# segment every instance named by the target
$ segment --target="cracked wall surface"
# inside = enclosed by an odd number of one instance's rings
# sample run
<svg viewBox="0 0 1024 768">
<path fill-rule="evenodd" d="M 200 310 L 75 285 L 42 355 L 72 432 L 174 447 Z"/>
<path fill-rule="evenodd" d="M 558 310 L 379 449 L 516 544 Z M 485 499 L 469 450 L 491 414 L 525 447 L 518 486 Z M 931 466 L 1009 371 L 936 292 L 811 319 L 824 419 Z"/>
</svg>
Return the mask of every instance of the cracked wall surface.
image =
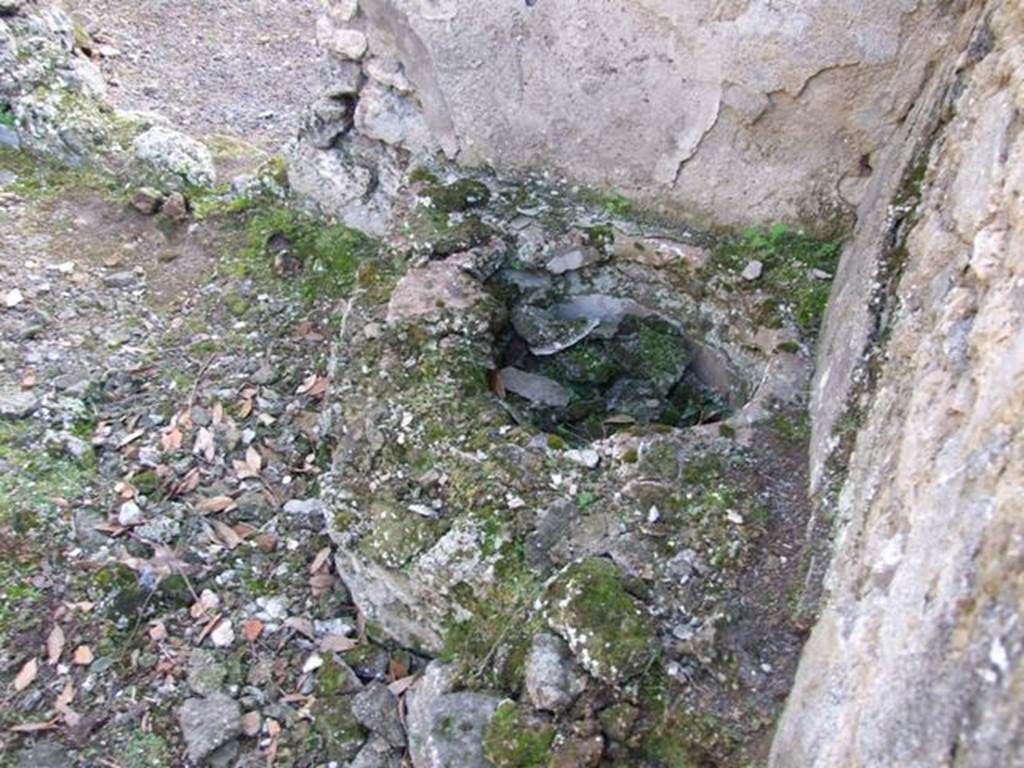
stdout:
<svg viewBox="0 0 1024 768">
<path fill-rule="evenodd" d="M 380 87 L 392 91 L 386 135 L 357 122 L 356 131 L 420 157 L 435 151 L 468 166 L 490 166 L 501 172 L 544 171 L 604 190 L 614 190 L 698 224 L 748 225 L 784 219 L 822 230 L 848 220 L 870 177 L 872 157 L 904 118 L 957 17 L 951 4 L 898 0 L 783 2 L 776 0 L 646 0 L 630 3 L 598 0 L 326 0 L 321 41 L 342 60 L 358 61 L 371 91 L 355 97 L 381 101 Z M 408 88 L 403 91 L 379 80 L 380 71 L 399 72 Z"/>
<path fill-rule="evenodd" d="M 833 507 L 837 537 L 822 612 L 806 646 L 796 680 L 776 737 L 772 763 L 780 768 L 1024 766 L 1024 627 L 1020 621 L 1024 598 L 1024 109 L 1024 6 L 1007 0 L 970 4 L 943 66 L 938 68 L 883 162 L 861 210 L 856 234 L 843 255 L 822 337 L 812 399 L 812 473 L 817 491 L 841 486 Z"/>
</svg>

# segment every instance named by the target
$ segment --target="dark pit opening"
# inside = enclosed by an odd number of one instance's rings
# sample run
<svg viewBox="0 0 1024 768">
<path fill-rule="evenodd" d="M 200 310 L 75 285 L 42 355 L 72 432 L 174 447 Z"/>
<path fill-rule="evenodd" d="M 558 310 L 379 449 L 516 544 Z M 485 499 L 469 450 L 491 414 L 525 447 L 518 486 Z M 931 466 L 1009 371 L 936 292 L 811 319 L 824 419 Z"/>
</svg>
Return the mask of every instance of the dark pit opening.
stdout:
<svg viewBox="0 0 1024 768">
<path fill-rule="evenodd" d="M 687 337 L 676 323 L 632 300 L 604 294 L 586 294 L 550 299 L 551 294 L 506 289 L 500 293 L 517 297 L 509 302 L 509 320 L 499 337 L 495 384 L 514 416 L 574 443 L 596 440 L 633 425 L 663 425 L 676 428 L 716 422 L 726 418 L 735 404 L 726 367 L 707 346 Z M 507 273 L 498 277 L 514 283 L 525 276 Z"/>
</svg>

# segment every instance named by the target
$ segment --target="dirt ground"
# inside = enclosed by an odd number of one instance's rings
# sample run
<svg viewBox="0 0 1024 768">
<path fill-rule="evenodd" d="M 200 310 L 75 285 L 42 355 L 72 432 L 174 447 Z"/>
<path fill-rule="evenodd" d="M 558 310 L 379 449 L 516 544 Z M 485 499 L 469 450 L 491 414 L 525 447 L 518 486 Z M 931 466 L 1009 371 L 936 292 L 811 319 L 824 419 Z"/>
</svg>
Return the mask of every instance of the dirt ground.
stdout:
<svg viewBox="0 0 1024 768">
<path fill-rule="evenodd" d="M 198 138 L 219 134 L 242 137 L 272 152 L 294 133 L 301 110 L 315 99 L 320 82 L 320 54 L 315 45 L 314 28 L 317 0 L 191 0 L 66 0 L 67 7 L 94 38 L 94 57 L 99 60 L 110 87 L 110 98 L 119 109 L 158 111 Z"/>
</svg>

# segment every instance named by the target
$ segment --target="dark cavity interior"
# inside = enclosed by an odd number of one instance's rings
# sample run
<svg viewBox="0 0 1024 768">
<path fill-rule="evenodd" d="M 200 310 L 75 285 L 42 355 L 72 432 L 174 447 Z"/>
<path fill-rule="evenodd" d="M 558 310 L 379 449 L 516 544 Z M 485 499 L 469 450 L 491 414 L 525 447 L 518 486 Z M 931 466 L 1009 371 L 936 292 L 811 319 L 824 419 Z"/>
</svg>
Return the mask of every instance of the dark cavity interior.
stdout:
<svg viewBox="0 0 1024 768">
<path fill-rule="evenodd" d="M 601 294 L 587 294 L 550 299 L 513 291 L 509 321 L 501 337 L 497 362 L 496 387 L 515 417 L 574 442 L 600 439 L 619 429 L 638 424 L 660 424 L 673 427 L 685 427 L 719 421 L 730 413 L 729 381 L 719 376 L 726 369 L 705 346 L 690 339 L 670 320 L 630 299 Z M 508 272 L 498 278 L 513 284 L 524 277 Z"/>
</svg>

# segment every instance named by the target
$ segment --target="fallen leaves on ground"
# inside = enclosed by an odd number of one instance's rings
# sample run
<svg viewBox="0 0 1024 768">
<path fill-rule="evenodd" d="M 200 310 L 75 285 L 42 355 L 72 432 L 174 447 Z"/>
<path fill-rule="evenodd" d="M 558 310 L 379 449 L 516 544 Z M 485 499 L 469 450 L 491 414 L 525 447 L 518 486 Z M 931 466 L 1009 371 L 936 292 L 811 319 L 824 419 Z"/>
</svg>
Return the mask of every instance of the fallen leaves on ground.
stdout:
<svg viewBox="0 0 1024 768">
<path fill-rule="evenodd" d="M 38 672 L 38 662 L 36 658 L 33 658 L 24 664 L 14 679 L 13 685 L 16 692 L 20 692 L 26 689 L 36 679 Z"/>
<path fill-rule="evenodd" d="M 52 666 L 58 662 L 63 650 L 65 643 L 65 636 L 63 631 L 60 626 L 55 624 L 48 635 L 47 640 L 47 655 L 48 653 L 47 663 Z"/>
<path fill-rule="evenodd" d="M 247 450 L 244 460 L 233 460 L 233 466 L 239 479 L 258 478 L 263 465 L 263 460 L 261 455 L 254 447 L 250 446 Z"/>
<path fill-rule="evenodd" d="M 235 501 L 232 497 L 225 495 L 220 495 L 200 501 L 196 506 L 196 509 L 203 514 L 210 514 L 228 511 L 235 508 Z"/>
</svg>

